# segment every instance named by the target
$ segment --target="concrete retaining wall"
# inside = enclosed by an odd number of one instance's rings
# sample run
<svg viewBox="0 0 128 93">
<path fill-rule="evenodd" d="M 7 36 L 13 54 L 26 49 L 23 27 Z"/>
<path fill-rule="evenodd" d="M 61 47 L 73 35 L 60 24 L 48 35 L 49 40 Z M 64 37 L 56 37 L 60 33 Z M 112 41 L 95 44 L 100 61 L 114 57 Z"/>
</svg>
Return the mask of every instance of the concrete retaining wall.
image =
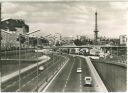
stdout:
<svg viewBox="0 0 128 93">
<path fill-rule="evenodd" d="M 92 61 L 93 64 L 96 69 L 96 70 L 104 82 L 104 83 L 109 91 L 112 92 L 126 92 L 127 90 L 127 68 L 123 66 L 113 64 L 101 62 L 96 61 L 98 62 L 93 61 L 95 62 Z"/>
</svg>

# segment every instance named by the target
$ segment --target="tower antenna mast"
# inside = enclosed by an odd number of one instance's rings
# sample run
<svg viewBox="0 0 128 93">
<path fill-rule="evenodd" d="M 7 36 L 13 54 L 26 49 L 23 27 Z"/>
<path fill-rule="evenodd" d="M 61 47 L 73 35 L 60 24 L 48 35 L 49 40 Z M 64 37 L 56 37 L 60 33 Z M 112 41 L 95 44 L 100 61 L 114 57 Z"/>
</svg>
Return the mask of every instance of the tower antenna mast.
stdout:
<svg viewBox="0 0 128 93">
<path fill-rule="evenodd" d="M 100 31 L 98 31 L 97 18 L 97 12 L 95 12 L 95 24 L 94 37 L 94 43 L 97 44 L 98 44 L 98 32 Z"/>
</svg>

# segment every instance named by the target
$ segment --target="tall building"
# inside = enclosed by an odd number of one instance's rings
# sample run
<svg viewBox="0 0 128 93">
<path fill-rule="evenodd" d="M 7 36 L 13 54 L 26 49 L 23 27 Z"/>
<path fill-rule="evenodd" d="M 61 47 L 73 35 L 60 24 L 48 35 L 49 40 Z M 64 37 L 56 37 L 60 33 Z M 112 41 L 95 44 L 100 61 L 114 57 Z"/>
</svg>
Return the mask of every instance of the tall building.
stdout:
<svg viewBox="0 0 128 93">
<path fill-rule="evenodd" d="M 119 37 L 120 41 L 120 45 L 126 45 L 127 43 L 127 36 L 125 35 L 120 35 Z"/>
<path fill-rule="evenodd" d="M 94 37 L 94 43 L 97 44 L 98 44 L 98 32 L 100 31 L 98 31 L 97 18 L 97 12 L 95 12 L 95 24 Z"/>
<path fill-rule="evenodd" d="M 3 49 L 7 48 L 5 49 L 10 49 L 12 47 L 19 47 L 19 41 L 17 41 L 17 39 L 20 33 L 21 34 L 25 34 L 29 32 L 29 27 L 23 20 L 19 19 L 6 19 L 8 20 L 3 20 L 1 23 L 1 34 L 2 38 L 1 45 L 2 50 Z"/>
<path fill-rule="evenodd" d="M 21 34 L 25 34 L 29 32 L 29 26 L 23 21 L 25 20 L 19 19 L 6 19 L 8 20 L 3 20 L 1 23 L 1 29 L 2 29 L 8 32 L 13 32 L 16 33 L 14 32 Z M 22 30 L 23 30 L 23 31 L 22 32 Z"/>
</svg>

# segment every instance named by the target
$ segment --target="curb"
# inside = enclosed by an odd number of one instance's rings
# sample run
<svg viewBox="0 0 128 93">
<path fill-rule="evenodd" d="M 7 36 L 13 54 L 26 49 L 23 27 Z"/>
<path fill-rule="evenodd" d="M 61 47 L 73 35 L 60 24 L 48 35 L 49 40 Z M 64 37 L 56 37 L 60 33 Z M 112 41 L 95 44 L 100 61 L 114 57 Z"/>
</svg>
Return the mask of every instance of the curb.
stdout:
<svg viewBox="0 0 128 93">
<path fill-rule="evenodd" d="M 19 75 L 19 71 L 15 71 L 17 72 L 14 72 L 8 75 L 1 77 L 1 83 L 3 83 L 14 77 Z M 21 73 L 23 73 L 37 66 L 35 65 L 37 64 L 32 64 L 34 65 L 31 65 L 22 69 L 21 68 Z M 39 65 L 49 60 L 50 58 L 51 57 L 44 56 L 44 61 L 43 59 L 40 63 L 39 61 Z"/>
<path fill-rule="evenodd" d="M 82 56 L 76 55 L 78 56 L 86 59 L 88 65 L 90 69 L 92 76 L 93 76 L 95 81 L 98 86 L 99 87 L 96 87 L 97 92 L 108 92 L 108 91 L 102 80 L 96 70 L 91 61 L 89 57 Z"/>
<path fill-rule="evenodd" d="M 49 80 L 49 82 L 44 85 L 43 85 L 37 90 L 40 92 L 45 92 L 50 85 L 53 81 L 58 75 L 60 72 L 61 70 L 62 72 L 62 70 L 68 62 L 69 61 L 69 57 L 66 61 L 65 59 L 65 62 L 60 69 L 56 72 L 54 74 Z"/>
</svg>

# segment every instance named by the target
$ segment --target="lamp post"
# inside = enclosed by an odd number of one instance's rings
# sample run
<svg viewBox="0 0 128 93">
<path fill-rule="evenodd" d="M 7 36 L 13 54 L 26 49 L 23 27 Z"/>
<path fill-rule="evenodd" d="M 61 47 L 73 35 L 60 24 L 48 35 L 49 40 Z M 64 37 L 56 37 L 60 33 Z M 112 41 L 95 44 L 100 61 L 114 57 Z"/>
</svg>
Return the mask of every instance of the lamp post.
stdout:
<svg viewBox="0 0 128 93">
<path fill-rule="evenodd" d="M 1 31 L 1 2 L 0 5 L 0 72 L 1 72 L 2 68 L 1 55 L 2 55 L 1 48 L 1 42 L 2 38 Z M 0 91 L 1 89 L 1 80 L 2 82 L 1 77 L 2 77 L 1 73 L 0 74 Z"/>
<path fill-rule="evenodd" d="M 19 44 L 20 42 L 19 49 L 19 65 L 18 63 L 19 69 L 19 92 L 21 89 L 21 59 L 20 61 L 21 57 L 21 54 L 20 56 L 21 52 L 20 49 L 21 51 L 21 36 L 26 36 L 34 33 L 39 31 L 41 30 L 37 30 L 37 31 L 32 32 L 25 35 L 20 34 L 19 39 Z M 29 41 L 28 40 L 28 42 L 29 42 Z"/>
<path fill-rule="evenodd" d="M 39 70 L 38 57 L 38 51 L 39 39 L 40 38 L 36 37 L 37 46 L 36 50 L 37 49 L 36 53 L 37 51 L 36 55 L 37 59 L 37 89 L 36 87 L 37 91 L 38 92 L 39 85 L 38 87 L 39 83 Z M 28 37 L 28 47 L 29 45 L 29 35 L 40 31 L 41 30 L 36 30 L 36 31 L 26 34 Z"/>
<path fill-rule="evenodd" d="M 39 40 L 37 36 L 37 93 L 38 91 L 39 85 L 38 87 L 39 83 L 39 70 L 38 57 L 38 50 Z"/>
<path fill-rule="evenodd" d="M 19 65 L 18 63 L 19 71 L 19 92 L 21 89 L 21 59 L 20 61 L 21 55 L 20 56 L 21 52 L 20 54 L 21 50 L 20 52 L 21 46 L 21 37 L 19 35 L 19 44 L 20 42 L 19 47 Z"/>
<path fill-rule="evenodd" d="M 37 85 L 36 89 L 38 93 L 39 83 L 39 70 L 38 57 L 38 51 L 39 39 L 38 37 L 34 37 L 36 38 L 36 43 L 37 47 L 36 45 L 36 51 L 34 52 L 36 52 L 37 64 L 37 70 L 36 68 L 37 74 Z"/>
<path fill-rule="evenodd" d="M 20 58 L 20 54 L 21 42 L 20 42 L 19 49 L 19 59 L 18 63 L 19 71 L 18 69 L 19 73 L 19 89 L 20 91 L 21 83 L 21 78 L 20 73 L 21 75 L 20 66 L 21 65 Z M 7 34 L 11 35 L 13 34 L 6 31 L 1 31 Z M 22 41 L 21 40 L 21 38 L 19 36 L 19 41 Z M 7 38 L 5 35 L 5 40 L 6 42 L 6 38 Z M 5 52 L 6 54 L 6 49 Z M 6 48 L 6 45 L 5 46 Z"/>
</svg>

